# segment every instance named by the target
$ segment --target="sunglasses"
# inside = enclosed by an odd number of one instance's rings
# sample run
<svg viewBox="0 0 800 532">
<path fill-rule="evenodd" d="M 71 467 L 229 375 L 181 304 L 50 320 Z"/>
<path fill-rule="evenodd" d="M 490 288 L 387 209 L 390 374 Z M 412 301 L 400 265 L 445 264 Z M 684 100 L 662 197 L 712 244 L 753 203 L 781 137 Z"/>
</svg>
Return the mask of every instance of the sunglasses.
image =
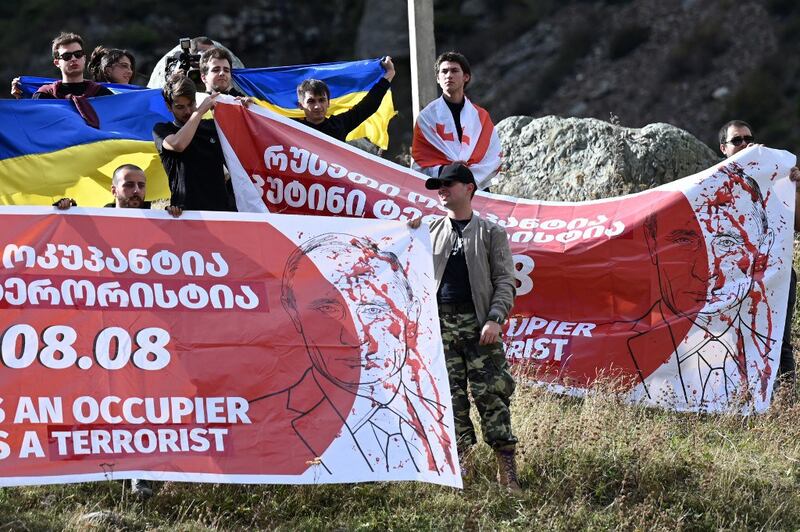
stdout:
<svg viewBox="0 0 800 532">
<path fill-rule="evenodd" d="M 65 61 L 70 61 L 74 57 L 75 59 L 79 59 L 83 58 L 85 54 L 83 50 L 79 50 L 72 52 L 65 52 L 60 54 L 59 58 Z"/>
<path fill-rule="evenodd" d="M 731 144 L 734 146 L 739 146 L 743 143 L 748 144 L 752 143 L 754 140 L 753 136 L 747 135 L 749 136 L 735 136 L 725 142 Z"/>
</svg>

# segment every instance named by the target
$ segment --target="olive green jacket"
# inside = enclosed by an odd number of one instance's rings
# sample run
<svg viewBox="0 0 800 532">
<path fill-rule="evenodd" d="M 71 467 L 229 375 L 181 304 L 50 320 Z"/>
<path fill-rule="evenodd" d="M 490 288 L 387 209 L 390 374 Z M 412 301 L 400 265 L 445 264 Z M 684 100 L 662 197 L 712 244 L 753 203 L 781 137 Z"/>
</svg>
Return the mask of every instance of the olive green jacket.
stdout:
<svg viewBox="0 0 800 532">
<path fill-rule="evenodd" d="M 482 324 L 491 319 L 501 324 L 506 320 L 513 305 L 516 289 L 513 261 L 506 231 L 498 225 L 474 214 L 463 231 L 464 249 L 473 301 L 478 321 Z M 434 270 L 437 292 L 441 283 L 445 268 L 457 235 L 449 219 L 445 216 L 432 222 L 429 227 L 432 241 Z"/>
</svg>

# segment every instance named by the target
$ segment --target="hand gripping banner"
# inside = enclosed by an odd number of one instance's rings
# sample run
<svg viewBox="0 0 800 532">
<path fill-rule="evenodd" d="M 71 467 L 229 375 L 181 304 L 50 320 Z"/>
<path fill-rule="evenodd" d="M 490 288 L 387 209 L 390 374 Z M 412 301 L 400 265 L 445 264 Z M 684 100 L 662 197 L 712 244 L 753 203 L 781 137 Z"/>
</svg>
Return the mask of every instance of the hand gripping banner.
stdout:
<svg viewBox="0 0 800 532">
<path fill-rule="evenodd" d="M 786 178 L 796 158 L 787 152 L 754 146 L 698 174 L 634 195 L 580 203 L 536 201 L 478 192 L 472 202 L 475 212 L 507 229 L 516 267 L 517 299 L 505 331 L 506 354 L 510 362 L 520 364 L 531 380 L 565 393 L 582 394 L 599 379 L 611 379 L 632 400 L 684 411 L 762 411 L 768 408 L 778 363 L 787 305 L 793 238 L 794 185 Z M 241 209 L 297 214 L 321 214 L 406 221 L 421 216 L 425 222 L 445 214 L 434 191 L 424 189 L 424 176 L 331 139 L 264 110 L 221 103 L 214 111 Z"/>
<path fill-rule="evenodd" d="M 9 207 L 0 209 L 3 224 L 0 338 L 0 486 L 131 478 L 244 483 L 315 483 L 416 480 L 460 487 L 449 391 L 436 312 L 428 234 L 395 222 L 252 214 L 186 213 L 179 219 L 139 209 L 72 209 L 65 213 L 42 207 Z"/>
</svg>

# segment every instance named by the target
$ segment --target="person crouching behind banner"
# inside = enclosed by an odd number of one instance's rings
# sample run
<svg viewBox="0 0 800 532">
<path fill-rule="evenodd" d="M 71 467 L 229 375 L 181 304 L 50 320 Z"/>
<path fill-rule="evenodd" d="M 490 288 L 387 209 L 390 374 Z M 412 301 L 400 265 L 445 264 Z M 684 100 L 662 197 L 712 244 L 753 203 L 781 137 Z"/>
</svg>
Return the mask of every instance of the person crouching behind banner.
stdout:
<svg viewBox="0 0 800 532">
<path fill-rule="evenodd" d="M 114 200 L 103 207 L 108 208 L 132 208 L 151 209 L 151 202 L 145 201 L 146 185 L 146 175 L 141 168 L 133 164 L 123 164 L 115 169 L 112 175 L 111 192 Z M 71 198 L 62 198 L 52 204 L 60 210 L 66 210 L 73 206 L 77 206 L 77 202 Z M 169 206 L 165 209 L 174 217 L 178 217 L 183 213 L 179 207 Z"/>
<path fill-rule="evenodd" d="M 469 387 L 479 412 L 484 440 L 494 449 L 498 465 L 497 481 L 513 491 L 519 491 L 515 457 L 516 438 L 511 427 L 510 400 L 515 388 L 515 382 L 509 371 L 501 339 L 501 328 L 513 305 L 516 289 L 512 257 L 505 230 L 495 223 L 481 218 L 473 212 L 471 202 L 477 187 L 474 177 L 468 166 L 458 163 L 445 166 L 438 178 L 429 178 L 426 182 L 426 189 L 438 191 L 438 196 L 448 215 L 431 223 L 430 228 L 441 330 L 452 398 L 456 433 L 463 476 L 469 476 L 471 454 L 477 438 L 470 417 Z M 416 219 L 408 223 L 413 228 L 419 227 L 421 219 Z"/>
<path fill-rule="evenodd" d="M 349 133 L 367 119 L 378 110 L 395 74 L 395 70 L 391 57 L 387 56 L 382 59 L 381 64 L 385 72 L 384 76 L 378 80 L 361 100 L 348 111 L 329 117 L 327 115 L 330 104 L 331 96 L 329 87 L 324 81 L 313 79 L 305 79 L 297 88 L 298 104 L 305 114 L 304 118 L 296 120 L 320 132 L 344 142 Z"/>
<path fill-rule="evenodd" d="M 115 200 L 103 206 L 107 208 L 131 208 L 150 209 L 150 202 L 145 201 L 146 183 L 146 175 L 140 167 L 132 164 L 123 164 L 113 172 L 111 191 Z M 148 481 L 144 479 L 131 479 L 131 490 L 134 495 L 142 499 L 149 499 L 153 494 L 153 489 Z M 73 206 L 77 206 L 76 200 L 69 198 L 63 198 L 52 204 L 60 210 L 66 210 Z M 179 217 L 182 213 L 180 208 L 171 206 L 166 209 L 174 217 Z"/>
<path fill-rule="evenodd" d="M 168 176 L 171 194 L 170 205 L 186 210 L 236 211 L 232 190 L 224 168 L 224 158 L 219 138 L 213 120 L 203 120 L 203 116 L 214 107 L 218 93 L 212 93 L 196 106 L 196 88 L 194 82 L 183 73 L 176 73 L 162 91 L 165 100 L 174 117 L 174 121 L 157 123 L 153 129 L 153 138 L 163 166 Z"/>
</svg>

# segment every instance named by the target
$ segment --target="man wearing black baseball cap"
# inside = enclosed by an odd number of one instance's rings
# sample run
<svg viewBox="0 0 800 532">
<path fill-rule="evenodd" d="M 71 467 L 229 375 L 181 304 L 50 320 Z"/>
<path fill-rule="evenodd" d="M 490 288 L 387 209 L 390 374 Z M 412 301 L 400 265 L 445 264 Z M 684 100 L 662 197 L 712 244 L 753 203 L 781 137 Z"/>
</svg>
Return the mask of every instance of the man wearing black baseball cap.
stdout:
<svg viewBox="0 0 800 532">
<path fill-rule="evenodd" d="M 428 190 L 438 190 L 442 188 L 449 188 L 453 182 L 458 182 L 466 184 L 471 184 L 475 185 L 474 177 L 470 169 L 464 165 L 459 163 L 455 163 L 443 167 L 439 177 L 435 177 L 427 179 L 425 185 Z M 477 187 L 473 187 L 473 195 Z"/>
<path fill-rule="evenodd" d="M 427 179 L 425 185 L 428 190 L 438 190 L 438 197 L 449 215 L 431 222 L 430 228 L 441 330 L 452 398 L 456 434 L 463 475 L 468 477 L 473 446 L 478 442 L 470 417 L 469 386 L 479 411 L 484 440 L 494 449 L 498 465 L 498 482 L 514 491 L 519 491 L 515 459 L 516 438 L 512 432 L 509 405 L 515 386 L 514 380 L 509 371 L 501 340 L 501 329 L 512 307 L 516 289 L 513 263 L 506 232 L 497 224 L 481 218 L 473 212 L 471 202 L 476 190 L 475 180 L 470 168 L 460 163 L 443 166 L 440 176 Z M 409 223 L 412 228 L 420 227 L 420 218 Z"/>
</svg>

